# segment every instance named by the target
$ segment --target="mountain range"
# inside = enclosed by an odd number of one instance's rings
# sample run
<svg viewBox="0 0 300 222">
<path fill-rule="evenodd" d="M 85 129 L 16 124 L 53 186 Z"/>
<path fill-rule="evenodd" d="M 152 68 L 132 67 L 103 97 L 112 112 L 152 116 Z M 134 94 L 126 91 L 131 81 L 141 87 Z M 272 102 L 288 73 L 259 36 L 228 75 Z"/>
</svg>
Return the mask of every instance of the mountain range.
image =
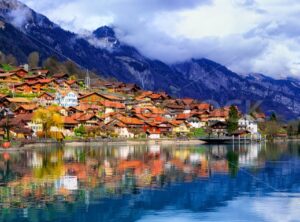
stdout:
<svg viewBox="0 0 300 222">
<path fill-rule="evenodd" d="M 300 83 L 298 79 L 289 78 L 277 80 L 262 74 L 253 73 L 246 75 L 241 75 L 234 72 L 222 65 L 205 58 L 196 58 L 176 64 L 167 64 L 161 61 L 148 58 L 141 53 L 135 48 L 118 40 L 113 28 L 104 26 L 87 35 L 82 35 L 66 31 L 43 15 L 38 13 L 16 0 L 0 0 L 0 50 L 6 54 L 12 54 L 22 63 L 26 63 L 28 54 L 34 51 L 38 51 L 43 59 L 53 55 L 62 60 L 70 59 L 82 66 L 95 71 L 103 77 L 111 77 L 127 83 L 135 83 L 147 90 L 160 91 L 165 91 L 174 96 L 181 97 L 190 97 L 210 102 L 217 106 L 221 106 L 231 103 L 238 104 L 244 112 L 252 102 L 259 102 L 261 109 L 267 113 L 275 112 L 286 119 L 292 119 L 300 117 Z"/>
</svg>

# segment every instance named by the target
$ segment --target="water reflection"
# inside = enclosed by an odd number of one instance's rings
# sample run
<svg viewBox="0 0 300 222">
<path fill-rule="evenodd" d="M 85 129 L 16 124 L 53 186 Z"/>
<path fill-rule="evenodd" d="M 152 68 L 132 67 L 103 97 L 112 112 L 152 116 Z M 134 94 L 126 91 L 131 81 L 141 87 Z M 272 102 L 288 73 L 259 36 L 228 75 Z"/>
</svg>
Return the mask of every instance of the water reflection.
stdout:
<svg viewBox="0 0 300 222">
<path fill-rule="evenodd" d="M 62 148 L 45 148 L 41 150 L 25 151 L 21 153 L 2 153 L 0 160 L 0 220 L 5 221 L 109 221 L 133 221 L 141 218 L 153 210 L 160 210 L 170 207 L 174 210 L 188 210 L 194 212 L 206 212 L 215 211 L 236 197 L 245 195 L 250 196 L 262 193 L 266 195 L 277 191 L 292 192 L 298 192 L 300 179 L 299 144 L 289 144 L 284 143 L 268 145 L 255 144 L 236 146 L 219 145 L 209 146 L 172 147 L 159 145 L 139 146 L 124 146 L 91 148 L 87 147 L 81 148 L 68 147 Z"/>
</svg>

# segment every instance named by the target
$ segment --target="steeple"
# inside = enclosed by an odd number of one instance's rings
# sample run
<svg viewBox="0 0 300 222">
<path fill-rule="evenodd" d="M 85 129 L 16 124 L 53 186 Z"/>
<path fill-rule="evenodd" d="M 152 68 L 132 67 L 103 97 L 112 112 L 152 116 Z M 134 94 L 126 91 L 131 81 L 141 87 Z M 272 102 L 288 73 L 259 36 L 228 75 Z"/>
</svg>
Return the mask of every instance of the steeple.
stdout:
<svg viewBox="0 0 300 222">
<path fill-rule="evenodd" d="M 86 88 L 90 88 L 90 77 L 89 72 L 87 69 L 85 80 L 85 86 Z"/>
</svg>

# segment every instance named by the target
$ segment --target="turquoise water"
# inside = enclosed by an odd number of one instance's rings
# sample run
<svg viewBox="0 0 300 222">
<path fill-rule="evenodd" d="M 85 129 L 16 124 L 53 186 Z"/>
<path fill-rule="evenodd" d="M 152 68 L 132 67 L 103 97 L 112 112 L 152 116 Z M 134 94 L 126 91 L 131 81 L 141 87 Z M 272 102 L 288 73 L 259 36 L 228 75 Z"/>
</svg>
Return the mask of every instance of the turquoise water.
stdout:
<svg viewBox="0 0 300 222">
<path fill-rule="evenodd" d="M 277 144 L 261 144 L 243 145 L 183 146 L 178 147 L 153 145 L 141 146 L 83 147 L 78 148 L 70 147 L 58 148 L 52 147 L 19 153 L 0 153 L 0 221 L 30 221 L 34 222 L 43 221 L 89 221 L 93 222 L 106 221 L 205 221 L 300 221 L 300 144 L 294 143 L 279 143 Z"/>
</svg>

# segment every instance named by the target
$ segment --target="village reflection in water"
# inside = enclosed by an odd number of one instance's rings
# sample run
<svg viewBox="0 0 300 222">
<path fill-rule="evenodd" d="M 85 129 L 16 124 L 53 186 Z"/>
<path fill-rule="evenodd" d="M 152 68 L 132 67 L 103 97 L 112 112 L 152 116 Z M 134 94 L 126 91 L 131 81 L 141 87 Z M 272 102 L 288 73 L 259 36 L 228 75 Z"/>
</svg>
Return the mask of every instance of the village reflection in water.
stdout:
<svg viewBox="0 0 300 222">
<path fill-rule="evenodd" d="M 2 153 L 0 159 L 0 203 L 1 217 L 5 217 L 5 213 L 9 215 L 10 209 L 19 209 L 23 217 L 27 217 L 28 209 L 33 208 L 43 209 L 51 205 L 62 210 L 73 203 L 87 207 L 91 204 L 104 199 L 110 199 L 121 198 L 125 195 L 137 194 L 143 190 L 161 189 L 172 184 L 187 183 L 197 180 L 208 180 L 219 173 L 233 179 L 241 169 L 250 169 L 253 173 L 265 167 L 266 161 L 278 159 L 285 152 L 295 152 L 298 156 L 299 146 L 295 151 L 293 146 L 285 143 L 269 146 L 262 144 L 240 145 L 234 147 L 230 145 L 174 146 L 151 145 L 129 146 L 111 146 L 95 148 L 89 147 L 82 147 L 44 148 L 40 150 L 30 150 L 19 153 Z"/>
</svg>

